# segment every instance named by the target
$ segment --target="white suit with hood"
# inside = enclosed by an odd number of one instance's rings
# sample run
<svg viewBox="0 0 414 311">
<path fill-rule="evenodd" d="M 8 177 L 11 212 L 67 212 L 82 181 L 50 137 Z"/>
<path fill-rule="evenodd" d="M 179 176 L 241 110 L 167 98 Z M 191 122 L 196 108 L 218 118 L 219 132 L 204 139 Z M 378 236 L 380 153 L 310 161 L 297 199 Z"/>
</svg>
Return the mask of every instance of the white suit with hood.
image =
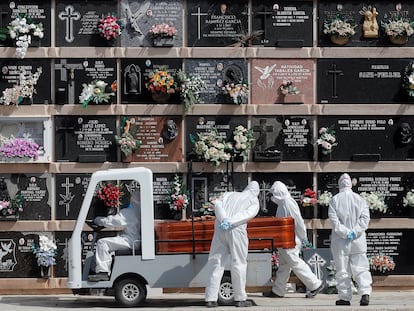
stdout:
<svg viewBox="0 0 414 311">
<path fill-rule="evenodd" d="M 359 295 L 370 295 L 372 291 L 372 278 L 369 269 L 369 263 L 366 255 L 367 249 L 366 236 L 365 232 L 368 228 L 370 217 L 368 204 L 360 195 L 353 192 L 351 179 L 348 174 L 342 174 L 339 180 L 339 192 L 331 199 L 328 214 L 332 224 L 331 245 L 331 250 L 335 264 L 337 287 L 339 299 L 351 302 L 352 296 L 351 276 L 353 276 L 358 285 L 358 291 Z M 348 240 L 347 235 L 352 231 L 355 233 L 356 237 L 353 241 Z"/>
<path fill-rule="evenodd" d="M 96 257 L 95 255 L 96 263 L 95 272 L 100 273 L 104 272 L 109 274 L 112 261 L 112 257 L 111 253 L 118 250 L 132 249 L 135 242 L 135 249 L 140 248 L 141 231 L 140 233 L 140 213 L 141 215 L 139 190 L 136 190 L 131 196 L 131 201 L 129 207 L 121 209 L 117 214 L 104 217 L 97 217 L 93 220 L 97 225 L 109 228 L 122 228 L 122 231 L 117 236 L 113 237 L 102 238 L 98 240 L 96 248 Z"/>
<path fill-rule="evenodd" d="M 247 297 L 245 289 L 246 282 L 248 246 L 247 226 L 247 222 L 256 216 L 259 210 L 259 204 L 258 195 L 260 190 L 257 182 L 252 180 L 242 192 L 228 192 L 215 202 L 215 215 L 216 215 L 214 236 L 211 245 L 208 261 L 209 268 L 211 272 L 211 277 L 207 282 L 205 294 L 205 301 L 217 302 L 219 288 L 226 264 L 230 259 L 231 267 L 231 275 L 235 301 L 245 301 Z M 231 226 L 231 230 L 224 230 L 219 227 L 223 220 L 226 218 Z"/>
<path fill-rule="evenodd" d="M 299 255 L 302 247 L 302 241 L 307 238 L 305 224 L 300 212 L 297 202 L 292 198 L 285 184 L 279 181 L 275 181 L 270 190 L 273 196 L 272 196 L 271 200 L 278 205 L 276 215 L 276 217 L 290 217 L 294 218 L 295 224 L 295 240 L 296 244 L 295 248 L 287 249 L 279 248 L 279 268 L 276 274 L 276 279 L 272 287 L 272 290 L 276 295 L 284 297 L 286 290 L 286 285 L 289 279 L 291 271 L 291 269 L 300 280 L 301 280 L 308 290 L 313 291 L 319 288 L 322 283 L 312 271 L 308 264 L 301 259 Z"/>
</svg>

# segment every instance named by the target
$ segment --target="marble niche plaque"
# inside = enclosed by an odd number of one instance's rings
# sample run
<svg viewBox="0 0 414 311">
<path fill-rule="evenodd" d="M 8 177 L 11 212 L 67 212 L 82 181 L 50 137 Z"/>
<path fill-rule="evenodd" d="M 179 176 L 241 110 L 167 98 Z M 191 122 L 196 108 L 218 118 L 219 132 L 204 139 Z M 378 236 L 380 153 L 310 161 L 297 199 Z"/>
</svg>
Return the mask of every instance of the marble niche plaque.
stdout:
<svg viewBox="0 0 414 311">
<path fill-rule="evenodd" d="M 309 1 L 302 1 L 264 2 L 253 2 L 252 7 L 253 14 L 252 19 L 252 27 L 253 31 L 263 31 L 262 35 L 254 38 L 252 41 L 253 45 L 268 47 L 283 47 L 294 48 L 307 46 L 311 47 L 313 44 L 313 2 Z"/>
<path fill-rule="evenodd" d="M 227 94 L 223 92 L 222 88 L 225 84 L 234 83 L 247 83 L 248 79 L 247 70 L 247 63 L 241 59 L 188 59 L 185 63 L 185 70 L 188 75 L 194 74 L 199 75 L 206 85 L 206 87 L 200 91 L 200 98 L 198 103 L 216 104 L 232 104 L 233 102 L 231 97 Z"/>
<path fill-rule="evenodd" d="M 56 199 L 56 219 L 61 220 L 73 220 L 77 219 L 85 194 L 90 180 L 91 174 L 56 174 L 55 177 Z M 88 219 L 92 219 L 89 216 Z"/>
<path fill-rule="evenodd" d="M 256 162 L 270 162 L 289 161 L 313 161 L 313 137 L 312 133 L 313 125 L 313 121 L 311 117 L 297 116 L 260 116 L 252 118 L 252 127 L 255 139 L 252 146 L 253 154 L 253 160 Z"/>
<path fill-rule="evenodd" d="M 344 46 L 353 47 L 358 46 L 365 47 L 398 46 L 391 43 L 389 38 L 380 23 L 387 21 L 396 16 L 413 19 L 414 13 L 414 3 L 407 1 L 394 1 L 380 0 L 370 3 L 366 3 L 356 0 L 352 0 L 341 3 L 327 0 L 322 0 L 318 2 L 318 32 L 319 36 L 318 41 L 318 46 L 339 46 L 332 43 L 329 36 L 323 33 L 323 27 L 324 21 L 339 14 L 354 21 L 355 25 L 355 33 Z M 414 46 L 414 41 L 410 40 L 403 46 Z M 373 15 L 377 16 L 370 20 Z M 376 28 L 378 31 L 371 31 Z M 374 7 L 375 10 L 373 14 Z"/>
<path fill-rule="evenodd" d="M 178 212 L 171 209 L 170 208 L 167 198 L 173 186 L 174 177 L 177 176 L 174 174 L 157 174 L 159 173 L 153 175 L 153 184 L 154 206 L 154 219 L 175 219 L 180 220 L 182 217 L 182 211 Z M 187 181 L 185 178 L 183 179 L 183 175 L 176 175 L 181 179 L 188 190 Z M 185 211 L 188 212 L 189 208 Z"/>
<path fill-rule="evenodd" d="M 130 133 L 135 133 L 134 136 L 141 141 L 141 145 L 136 151 L 132 153 L 132 162 L 181 162 L 182 158 L 182 117 L 178 116 L 134 116 L 132 117 L 128 117 L 130 121 Z"/>
<path fill-rule="evenodd" d="M 248 173 L 233 173 L 224 171 L 220 173 L 209 173 L 193 174 L 190 179 L 191 198 L 192 210 L 194 216 L 200 216 L 210 214 L 214 214 L 214 211 L 208 208 L 208 203 L 228 191 L 242 191 L 248 184 Z"/>
<path fill-rule="evenodd" d="M 212 129 L 216 129 L 219 136 L 225 137 L 226 141 L 231 141 L 233 138 L 233 131 L 237 126 L 241 125 L 247 128 L 247 118 L 243 116 L 234 116 L 224 115 L 212 116 L 206 115 L 204 116 L 187 116 L 185 121 L 186 127 L 186 142 L 185 140 L 186 154 L 188 159 L 192 159 L 194 161 L 202 161 L 196 159 L 195 155 L 192 154 L 194 144 L 192 143 L 190 138 L 190 134 L 195 135 L 198 133 L 209 133 Z"/>
<path fill-rule="evenodd" d="M 409 213 L 409 208 L 403 205 L 403 199 L 408 191 L 410 191 L 413 187 L 414 178 L 411 173 L 406 173 L 390 172 L 384 173 L 374 172 L 354 172 L 350 174 L 353 185 L 353 191 L 360 193 L 365 192 L 367 193 L 374 192 L 383 194 L 385 203 L 389 207 L 386 213 L 381 215 L 381 217 L 408 217 Z M 335 195 L 338 191 L 338 180 L 341 174 L 337 173 L 325 173 L 321 174 L 318 174 L 318 190 L 322 191 L 328 191 Z"/>
<path fill-rule="evenodd" d="M 306 188 L 313 188 L 313 179 L 311 173 L 252 173 L 252 179 L 258 182 L 260 186 L 260 192 L 259 197 L 260 207 L 259 216 L 274 216 L 276 213 L 277 205 L 271 201 L 271 196 L 270 189 L 275 181 L 280 181 L 284 183 L 287 187 L 292 197 L 300 204 L 300 199 Z"/>
<path fill-rule="evenodd" d="M 4 147 L 6 145 L 18 141 L 20 145 L 25 144 L 32 147 L 24 149 L 30 152 L 25 152 L 20 148 L 14 148 L 5 153 L 0 151 L 0 162 L 51 162 L 51 156 L 52 145 L 51 138 L 51 121 L 49 118 L 41 117 L 18 117 L 4 116 L 0 118 L 0 137 L 1 139 L 0 146 Z M 38 146 L 36 153 L 33 147 L 35 147 Z"/>
<path fill-rule="evenodd" d="M 182 34 L 183 24 L 183 2 L 176 0 L 169 1 L 161 0 L 121 0 L 120 5 L 120 12 L 121 20 L 125 26 L 121 38 L 121 45 L 125 47 L 153 47 L 153 40 L 149 33 L 149 31 L 153 25 L 157 25 L 165 23 L 174 27 L 177 29 L 177 34 L 174 36 L 173 45 L 178 47 L 183 45 L 183 38 Z"/>
<path fill-rule="evenodd" d="M 51 2 L 48 0 L 40 0 L 32 1 L 34 0 L 6 1 L 8 0 L 0 2 L 0 28 L 7 28 L 11 21 L 15 19 L 18 16 L 25 15 L 25 17 L 35 24 L 42 24 L 43 28 L 43 39 L 32 35 L 29 47 L 47 47 L 51 45 Z M 0 41 L 0 46 L 6 46 L 15 47 L 15 40 L 9 38 L 5 41 Z"/>
<path fill-rule="evenodd" d="M 85 47 L 92 46 L 103 47 L 110 46 L 117 42 L 108 41 L 104 38 L 100 37 L 98 30 L 98 25 L 101 18 L 108 15 L 113 15 L 119 17 L 117 13 L 117 0 L 84 1 L 79 1 L 75 2 L 71 0 L 63 0 L 56 3 L 55 19 L 56 39 L 56 46 L 65 47 Z"/>
<path fill-rule="evenodd" d="M 117 162 L 117 148 L 114 136 L 116 133 L 116 120 L 115 116 L 55 116 L 55 159 L 59 162 L 113 162 Z"/>
<path fill-rule="evenodd" d="M 407 95 L 402 86 L 402 78 L 405 67 L 409 64 L 410 60 L 401 58 L 397 59 L 374 59 L 321 59 L 317 60 L 317 99 L 320 104 L 328 104 L 341 103 L 348 104 L 355 103 L 380 104 L 385 103 L 389 104 L 398 103 L 403 103 L 408 101 Z"/>
<path fill-rule="evenodd" d="M 318 129 L 325 127 L 334 129 L 336 138 L 337 146 L 333 150 L 329 156 L 330 160 L 345 161 L 377 161 L 381 160 L 386 161 L 411 161 L 414 157 L 413 136 L 414 118 L 411 116 L 390 116 L 386 117 L 382 116 L 320 116 L 318 119 Z M 323 161 L 323 156 L 319 153 L 319 159 Z"/>
<path fill-rule="evenodd" d="M 121 97 L 121 102 L 125 104 L 144 103 L 152 104 L 157 103 L 154 99 L 150 91 L 146 87 L 146 83 L 148 82 L 150 73 L 159 70 L 165 69 L 174 79 L 176 82 L 176 72 L 182 68 L 182 59 L 141 59 L 121 59 L 121 81 L 120 85 Z M 175 104 L 180 103 L 180 96 L 178 92 L 170 95 L 166 102 L 162 102 L 159 104 Z"/>
<path fill-rule="evenodd" d="M 313 83 L 314 79 L 313 74 L 313 67 L 314 65 L 312 60 L 278 59 L 252 59 L 252 104 L 273 104 L 277 103 L 294 104 L 313 104 Z M 297 88 L 298 94 L 294 95 L 289 94 L 285 96 L 280 92 L 280 87 L 287 81 L 292 82 L 291 86 Z"/>
<path fill-rule="evenodd" d="M 116 60 L 103 58 L 99 59 L 82 59 L 72 58 L 70 59 L 56 59 L 54 66 L 55 76 L 56 100 L 56 104 L 81 104 L 79 98 L 83 89 L 83 84 L 89 84 L 95 81 L 100 80 L 107 83 L 106 90 L 107 94 L 113 92 L 114 96 L 110 96 L 109 102 L 103 102 L 98 104 L 99 105 L 108 105 L 116 102 L 116 90 L 112 91 L 112 85 L 117 83 L 117 69 Z M 89 105 L 93 106 L 97 104 L 91 101 Z"/>
<path fill-rule="evenodd" d="M 31 79 L 36 72 L 41 69 L 41 73 L 34 88 L 36 90 L 33 94 L 32 98 L 25 97 L 19 105 L 42 104 L 47 104 L 51 103 L 51 85 L 50 60 L 42 59 L 1 59 L 0 62 L 1 71 L 0 82 L 0 88 L 1 94 L 7 88 L 12 88 L 16 85 L 21 85 L 20 79 L 20 75 L 24 73 L 25 79 Z"/>
<path fill-rule="evenodd" d="M 241 36 L 248 34 L 248 1 L 244 0 L 236 1 L 228 1 L 224 2 L 212 0 L 201 1 L 195 0 L 189 0 L 187 3 L 187 12 L 188 46 L 192 47 L 213 46 L 227 46 L 238 45 Z"/>
</svg>

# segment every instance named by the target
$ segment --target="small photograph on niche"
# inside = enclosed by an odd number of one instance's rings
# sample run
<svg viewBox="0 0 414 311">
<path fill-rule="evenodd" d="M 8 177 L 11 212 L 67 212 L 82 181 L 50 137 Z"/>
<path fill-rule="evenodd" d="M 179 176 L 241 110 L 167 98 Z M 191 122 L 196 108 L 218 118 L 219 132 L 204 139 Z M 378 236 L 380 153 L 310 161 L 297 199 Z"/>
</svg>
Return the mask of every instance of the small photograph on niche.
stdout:
<svg viewBox="0 0 414 311">
<path fill-rule="evenodd" d="M 117 144 L 122 153 L 122 162 L 181 162 L 182 158 L 182 116 L 129 116 L 122 119 L 123 124 L 121 137 L 118 137 Z"/>
<path fill-rule="evenodd" d="M 1 59 L 0 62 L 1 73 L 0 78 L 0 105 L 11 106 L 38 104 L 47 104 L 51 103 L 51 85 L 50 81 L 51 77 L 50 69 L 51 65 L 49 60 L 39 59 L 29 59 L 20 60 L 6 59 Z"/>
<path fill-rule="evenodd" d="M 238 47 L 247 46 L 248 42 L 244 39 L 249 36 L 248 29 L 248 19 L 249 13 L 247 0 L 233 1 L 219 1 L 213 0 L 202 2 L 195 0 L 189 0 L 187 4 L 187 13 L 188 19 L 187 24 L 188 34 L 187 45 L 191 47 L 214 46 L 220 47 L 233 46 Z"/>
<path fill-rule="evenodd" d="M 182 59 L 144 59 L 121 59 L 121 102 L 127 104 L 139 104 L 143 103 L 152 104 L 177 104 L 181 102 L 180 97 L 180 92 L 179 83 L 177 75 L 177 71 L 182 68 Z"/>
<path fill-rule="evenodd" d="M 115 59 L 95 59 L 91 58 L 80 59 L 75 58 L 71 59 L 56 59 L 54 67 L 55 74 L 56 104 L 60 105 L 67 104 L 81 104 L 85 109 L 87 106 L 106 105 L 116 103 L 117 81 L 117 65 Z"/>
<path fill-rule="evenodd" d="M 241 59 L 188 59 L 185 63 L 185 70 L 188 75 L 194 75 L 199 77 L 204 81 L 205 87 L 199 91 L 200 98 L 198 103 L 216 104 L 235 104 L 239 105 L 248 103 L 249 91 L 247 71 L 247 63 Z"/>
<path fill-rule="evenodd" d="M 313 44 L 313 3 L 310 1 L 297 1 L 292 1 L 261 3 L 256 2 L 252 3 L 252 31 L 246 39 L 256 46 L 273 47 L 297 48 L 307 46 L 311 47 Z"/>
<path fill-rule="evenodd" d="M 313 161 L 313 138 L 312 134 L 313 122 L 310 117 L 292 116 L 261 116 L 252 118 L 252 127 L 255 140 L 252 147 L 253 153 L 253 160 L 256 162 L 270 162 L 289 161 Z"/>
<path fill-rule="evenodd" d="M 274 59 L 253 59 L 252 64 L 252 104 L 309 104 L 313 103 L 313 98 L 314 94 L 313 89 L 314 78 L 313 73 L 313 61 L 306 60 Z"/>
<path fill-rule="evenodd" d="M 117 162 L 117 148 L 115 140 L 116 128 L 116 116 L 55 116 L 55 160 L 58 162 L 97 162 L 101 163 L 106 162 Z"/>
<path fill-rule="evenodd" d="M 42 117 L 14 117 L 6 116 L 4 117 L 0 117 L 0 162 L 15 162 L 22 163 L 31 162 L 42 163 L 51 161 L 51 156 L 52 144 L 50 135 L 51 121 L 50 119 Z"/>
<path fill-rule="evenodd" d="M 183 2 L 176 0 L 169 1 L 159 0 L 121 0 L 120 4 L 121 20 L 124 26 L 123 33 L 121 39 L 121 45 L 124 47 L 179 47 L 183 45 L 183 38 L 182 34 L 183 26 Z"/>
<path fill-rule="evenodd" d="M 94 1 L 79 1 L 75 2 L 71 0 L 61 0 L 56 3 L 55 15 L 56 33 L 56 46 L 61 47 L 87 47 L 92 46 L 101 47 L 118 46 L 123 26 L 121 21 L 117 13 L 117 0 L 102 0 L 98 2 Z"/>
<path fill-rule="evenodd" d="M 28 1 L 2 1 L 0 4 L 0 28 L 4 34 L 0 39 L 0 46 L 16 47 L 19 46 L 15 51 L 16 58 L 26 58 L 27 48 L 48 47 L 51 45 L 51 2 L 48 0 Z"/>
</svg>

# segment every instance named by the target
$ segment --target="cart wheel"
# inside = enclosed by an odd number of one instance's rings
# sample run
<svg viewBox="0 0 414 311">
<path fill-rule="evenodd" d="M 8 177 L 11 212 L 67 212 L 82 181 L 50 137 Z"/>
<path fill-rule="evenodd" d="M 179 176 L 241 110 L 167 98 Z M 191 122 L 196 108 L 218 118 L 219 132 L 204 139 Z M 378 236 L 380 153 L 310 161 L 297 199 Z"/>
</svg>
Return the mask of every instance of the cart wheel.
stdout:
<svg viewBox="0 0 414 311">
<path fill-rule="evenodd" d="M 127 278 L 119 281 L 114 285 L 115 291 L 115 298 L 117 302 L 124 306 L 129 307 L 133 307 L 139 305 L 145 301 L 147 295 L 147 291 L 145 283 L 137 279 L 133 278 Z"/>
<path fill-rule="evenodd" d="M 233 305 L 234 303 L 234 291 L 233 286 L 231 282 L 231 277 L 227 275 L 224 275 L 221 281 L 221 283 L 219 289 L 218 301 L 219 305 Z"/>
</svg>

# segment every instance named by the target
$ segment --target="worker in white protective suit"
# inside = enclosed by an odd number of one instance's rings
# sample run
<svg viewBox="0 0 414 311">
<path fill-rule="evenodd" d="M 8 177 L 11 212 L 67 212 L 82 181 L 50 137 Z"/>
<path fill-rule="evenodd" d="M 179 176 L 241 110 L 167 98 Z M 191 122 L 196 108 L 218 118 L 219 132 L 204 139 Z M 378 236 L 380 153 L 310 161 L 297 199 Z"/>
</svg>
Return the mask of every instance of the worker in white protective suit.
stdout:
<svg viewBox="0 0 414 311">
<path fill-rule="evenodd" d="M 352 284 L 351 277 L 353 276 L 358 286 L 358 292 L 361 296 L 360 305 L 365 306 L 369 305 L 369 300 L 372 290 L 372 277 L 369 268 L 369 262 L 366 255 L 367 249 L 366 235 L 365 232 L 368 228 L 370 217 L 368 203 L 358 194 L 353 192 L 351 179 L 348 174 L 342 174 L 339 180 L 339 192 L 331 199 L 328 214 L 330 220 L 332 224 L 331 245 L 331 250 L 336 270 L 336 277 L 338 294 L 339 300 L 336 301 L 336 305 L 349 305 L 352 298 Z"/>
<path fill-rule="evenodd" d="M 219 199 L 215 200 L 215 228 L 207 265 L 211 276 L 207 283 L 205 294 L 206 307 L 217 307 L 218 293 L 225 266 L 227 262 L 231 262 L 231 278 L 234 291 L 235 307 L 248 307 L 252 306 L 251 301 L 247 301 L 247 295 L 245 290 L 246 284 L 248 245 L 247 226 L 247 222 L 256 216 L 259 210 L 259 204 L 258 195 L 260 191 L 259 184 L 255 181 L 251 181 L 242 192 L 227 192 Z"/>
<path fill-rule="evenodd" d="M 300 253 L 302 249 L 302 243 L 307 242 L 307 237 L 305 224 L 300 212 L 297 202 L 293 199 L 285 184 L 279 181 L 275 181 L 271 187 L 270 191 L 272 195 L 271 200 L 278 205 L 276 213 L 276 217 L 290 217 L 294 218 L 295 224 L 295 240 L 296 244 L 295 248 L 288 249 L 278 248 L 279 256 L 279 267 L 276 273 L 276 279 L 273 284 L 271 291 L 263 293 L 263 296 L 277 298 L 283 298 L 286 292 L 286 285 L 289 279 L 292 270 L 307 288 L 306 298 L 314 298 L 323 288 L 323 282 L 317 278 L 309 266 L 300 256 Z"/>
<path fill-rule="evenodd" d="M 140 191 L 137 190 L 131 194 L 131 201 L 128 207 L 121 209 L 117 214 L 104 217 L 97 217 L 94 219 L 94 223 L 99 226 L 110 228 L 122 228 L 122 231 L 118 233 L 116 237 L 108 237 L 99 239 L 97 243 L 95 258 L 96 263 L 95 270 L 96 274 L 88 276 L 88 281 L 102 281 L 109 280 L 109 276 L 112 262 L 112 253 L 118 250 L 139 249 L 141 245 L 140 218 L 141 220 Z"/>
</svg>

